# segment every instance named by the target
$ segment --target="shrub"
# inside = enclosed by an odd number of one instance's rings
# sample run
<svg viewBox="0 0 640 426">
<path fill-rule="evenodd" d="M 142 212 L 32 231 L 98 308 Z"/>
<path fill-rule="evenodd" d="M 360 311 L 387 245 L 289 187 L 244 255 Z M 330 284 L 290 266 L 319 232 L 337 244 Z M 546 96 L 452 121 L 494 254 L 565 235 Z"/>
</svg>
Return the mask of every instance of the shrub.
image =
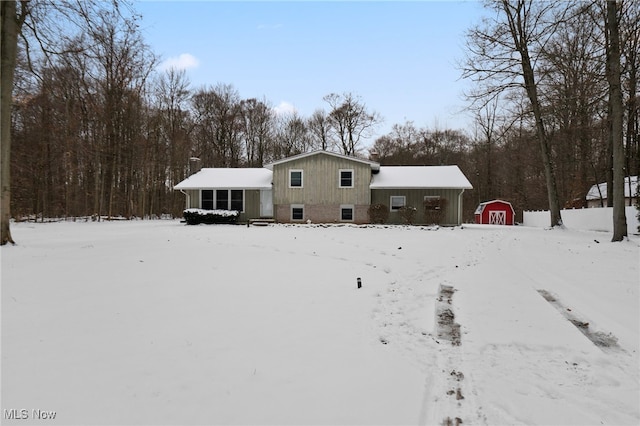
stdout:
<svg viewBox="0 0 640 426">
<path fill-rule="evenodd" d="M 446 209 L 447 204 L 447 200 L 443 198 L 428 198 L 423 201 L 424 213 L 424 217 L 425 223 L 430 224 L 440 224 L 444 216 Z"/>
<path fill-rule="evenodd" d="M 381 204 L 373 204 L 369 206 L 368 211 L 369 219 L 370 223 L 378 224 L 382 224 L 387 222 L 389 215 L 389 209 L 387 205 Z"/>
<path fill-rule="evenodd" d="M 417 210 L 415 207 L 409 206 L 403 206 L 398 210 L 400 217 L 404 220 L 405 224 L 410 225 L 414 224 L 415 215 Z"/>
<path fill-rule="evenodd" d="M 207 224 L 233 224 L 237 223 L 239 212 L 235 210 L 211 210 L 195 209 L 193 208 L 184 210 L 183 216 L 187 224 L 194 225 L 202 223 Z"/>
</svg>

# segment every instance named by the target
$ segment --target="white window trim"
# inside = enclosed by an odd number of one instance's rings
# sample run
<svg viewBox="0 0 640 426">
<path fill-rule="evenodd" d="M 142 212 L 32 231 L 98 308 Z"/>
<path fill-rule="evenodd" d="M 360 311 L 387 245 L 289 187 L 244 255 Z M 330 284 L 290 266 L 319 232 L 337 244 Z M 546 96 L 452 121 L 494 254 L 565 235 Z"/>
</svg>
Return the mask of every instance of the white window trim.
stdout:
<svg viewBox="0 0 640 426">
<path fill-rule="evenodd" d="M 240 190 L 241 192 L 242 190 L 242 210 L 238 213 L 244 213 L 245 211 L 246 194 L 244 189 Z M 231 189 L 227 191 L 229 191 L 228 198 L 228 204 L 229 210 L 232 202 L 231 191 L 238 190 L 236 189 Z"/>
<path fill-rule="evenodd" d="M 203 192 L 208 190 L 213 191 L 212 207 L 215 208 L 216 203 L 215 196 L 215 189 L 208 189 L 204 188 L 206 189 L 200 189 L 200 195 L 199 193 L 200 198 L 199 207 L 200 209 L 204 209 L 203 204 Z"/>
<path fill-rule="evenodd" d="M 339 169 L 338 178 L 338 187 L 341 188 L 353 188 L 354 186 L 355 174 L 354 169 Z M 342 186 L 342 177 L 341 179 L 342 172 L 350 172 L 351 174 L 351 185 L 349 186 Z"/>
<path fill-rule="evenodd" d="M 290 206 L 290 220 L 293 221 L 304 221 L 305 214 L 304 211 L 304 205 L 302 204 L 293 204 L 291 205 Z M 299 209 L 297 208 L 302 209 L 302 219 L 294 219 L 293 216 L 293 209 Z"/>
<path fill-rule="evenodd" d="M 340 221 L 343 222 L 353 222 L 355 219 L 355 206 L 352 204 L 343 204 L 345 205 L 340 205 L 340 213 L 339 211 L 340 217 Z M 352 218 L 350 219 L 343 219 L 342 216 L 342 210 L 344 209 L 351 209 L 352 211 Z"/>
<path fill-rule="evenodd" d="M 393 206 L 393 202 L 392 202 L 394 198 L 401 198 L 403 199 L 403 203 L 401 207 L 407 206 L 406 205 L 406 196 L 402 195 L 403 196 L 392 196 L 394 195 L 390 196 L 390 211 L 393 212 L 397 211 L 400 209 L 398 208 L 394 209 Z"/>
<path fill-rule="evenodd" d="M 230 210 L 231 204 L 231 191 L 234 191 L 238 189 L 228 189 L 219 188 L 215 189 L 200 189 L 200 208 L 202 208 L 202 191 L 209 190 L 213 191 L 213 210 L 217 210 L 217 195 L 218 191 L 227 191 L 228 193 L 227 206 L 226 210 Z M 246 191 L 242 188 L 242 209 L 239 213 L 244 213 L 245 211 L 246 195 Z"/>
<path fill-rule="evenodd" d="M 288 177 L 289 187 L 290 188 L 303 188 L 304 186 L 304 173 L 302 169 L 289 169 Z M 301 185 L 299 186 L 292 186 L 292 181 L 291 176 L 293 172 L 300 172 L 301 176 Z"/>
</svg>

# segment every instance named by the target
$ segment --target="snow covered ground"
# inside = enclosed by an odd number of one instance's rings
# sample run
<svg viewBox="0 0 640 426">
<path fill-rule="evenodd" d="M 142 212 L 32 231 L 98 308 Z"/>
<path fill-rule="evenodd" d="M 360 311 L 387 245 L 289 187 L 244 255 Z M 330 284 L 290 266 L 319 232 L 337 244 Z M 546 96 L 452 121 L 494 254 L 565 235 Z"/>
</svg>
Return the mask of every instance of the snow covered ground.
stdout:
<svg viewBox="0 0 640 426">
<path fill-rule="evenodd" d="M 2 424 L 194 425 L 199 424 L 442 424 L 447 419 L 465 424 L 615 425 L 640 423 L 640 237 L 612 244 L 608 233 L 471 225 L 455 228 L 320 226 L 315 225 L 251 227 L 227 225 L 186 226 L 176 221 L 138 221 L 103 223 L 13 224 L 12 232 L 19 245 L 2 248 Z M 445 334 L 459 325 L 460 343 Z"/>
</svg>

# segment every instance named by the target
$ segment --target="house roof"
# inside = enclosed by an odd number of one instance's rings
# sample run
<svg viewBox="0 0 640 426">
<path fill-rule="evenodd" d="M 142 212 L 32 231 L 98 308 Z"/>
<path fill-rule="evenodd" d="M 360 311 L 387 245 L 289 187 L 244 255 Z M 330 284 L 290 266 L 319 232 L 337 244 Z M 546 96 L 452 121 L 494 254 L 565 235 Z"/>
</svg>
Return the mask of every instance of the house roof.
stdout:
<svg viewBox="0 0 640 426">
<path fill-rule="evenodd" d="M 601 200 L 600 192 L 602 195 L 602 199 L 607 199 L 607 183 L 600 183 L 591 187 L 586 196 L 586 200 Z M 625 198 L 631 198 L 636 196 L 638 189 L 638 176 L 631 176 L 629 177 L 625 177 L 624 184 L 624 188 Z M 631 181 L 631 193 L 629 186 L 629 181 Z"/>
<path fill-rule="evenodd" d="M 454 165 L 449 166 L 380 166 L 380 172 L 373 175 L 370 187 L 372 189 L 384 189 L 388 188 L 405 189 L 422 188 L 445 189 L 472 189 L 472 186 L 460 169 Z"/>
<path fill-rule="evenodd" d="M 278 165 L 284 163 L 304 158 L 322 154 L 344 159 L 361 163 L 367 164 L 371 166 L 372 170 L 377 170 L 381 167 L 379 163 L 350 156 L 345 155 L 323 150 L 317 150 L 315 151 L 301 154 L 285 158 L 265 165 L 266 168 L 272 170 L 274 165 Z"/>
<path fill-rule="evenodd" d="M 203 168 L 175 186 L 173 188 L 177 190 L 200 189 L 214 188 L 229 189 L 272 189 L 272 171 L 262 168 Z"/>
</svg>

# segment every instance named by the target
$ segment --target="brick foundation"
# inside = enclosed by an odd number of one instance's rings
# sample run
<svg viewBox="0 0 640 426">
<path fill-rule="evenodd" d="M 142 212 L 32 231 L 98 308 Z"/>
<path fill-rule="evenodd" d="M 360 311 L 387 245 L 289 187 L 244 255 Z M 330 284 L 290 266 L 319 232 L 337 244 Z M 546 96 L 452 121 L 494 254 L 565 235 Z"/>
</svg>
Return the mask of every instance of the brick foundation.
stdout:
<svg viewBox="0 0 640 426">
<path fill-rule="evenodd" d="M 274 205 L 275 221 L 281 223 L 306 223 L 309 219 L 313 223 L 353 223 L 358 224 L 369 223 L 368 210 L 369 205 L 354 205 L 354 217 L 353 221 L 341 221 L 341 205 L 312 205 L 308 204 L 304 205 L 304 219 L 300 221 L 291 221 L 291 205 L 288 204 L 284 205 Z"/>
</svg>

